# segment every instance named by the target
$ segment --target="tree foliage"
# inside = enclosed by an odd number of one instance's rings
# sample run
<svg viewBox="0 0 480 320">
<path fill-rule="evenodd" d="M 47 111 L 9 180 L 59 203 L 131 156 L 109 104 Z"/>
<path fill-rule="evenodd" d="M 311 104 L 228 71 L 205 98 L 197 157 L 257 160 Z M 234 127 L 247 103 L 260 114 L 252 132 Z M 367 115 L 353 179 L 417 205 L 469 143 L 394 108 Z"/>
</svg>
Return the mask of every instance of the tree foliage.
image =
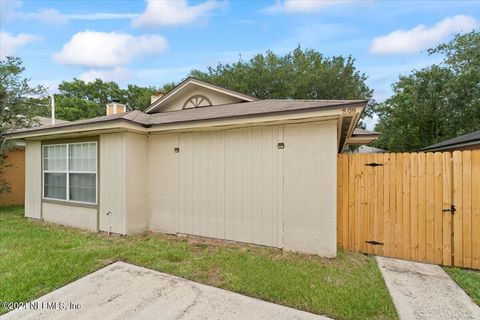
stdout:
<svg viewBox="0 0 480 320">
<path fill-rule="evenodd" d="M 298 48 L 283 56 L 277 55 L 270 51 L 265 54 L 258 54 L 248 61 L 241 60 L 232 64 L 220 64 L 215 67 L 209 67 L 206 72 L 192 70 L 191 75 L 202 80 L 208 81 L 227 88 L 265 99 L 370 99 L 373 91 L 365 84 L 366 76 L 358 71 L 354 65 L 355 61 L 352 57 L 345 57 L 339 56 L 328 58 L 313 50 L 304 50 Z M 126 104 L 127 110 L 144 109 L 150 105 L 150 96 L 160 91 L 166 93 L 175 87 L 175 83 L 168 83 L 159 89 L 152 87 L 145 88 L 133 85 L 129 85 L 126 89 L 121 89 L 115 82 L 104 82 L 100 79 L 87 83 L 78 79 L 69 82 L 63 81 L 59 87 L 59 94 L 55 95 L 58 119 L 73 120 L 98 116 L 105 114 L 105 104 L 114 99 Z"/>
<path fill-rule="evenodd" d="M 365 84 L 367 77 L 355 67 L 355 61 L 351 56 L 345 57 L 341 56 L 327 57 L 312 49 L 303 50 L 298 46 L 294 51 L 281 56 L 269 51 L 264 54 L 257 54 L 248 61 L 240 60 L 231 64 L 224 64 L 220 63 L 215 67 L 208 67 L 206 73 L 195 69 L 190 74 L 199 79 L 211 82 L 218 85 L 264 99 L 371 99 L 373 91 Z M 366 114 L 371 115 L 369 109 Z"/>
<path fill-rule="evenodd" d="M 124 89 L 114 82 L 105 82 L 100 79 L 91 82 L 87 82 L 77 79 L 73 79 L 73 81 L 64 81 L 58 86 L 59 93 L 55 94 L 56 110 L 56 114 L 59 119 L 71 121 L 105 115 L 106 109 L 105 105 L 114 100 L 127 105 L 127 110 L 142 110 L 150 105 L 150 97 L 159 90 L 154 87 L 142 87 L 135 85 L 129 85 Z"/>
<path fill-rule="evenodd" d="M 28 127 L 34 124 L 34 118 L 43 108 L 41 103 L 39 103 L 39 98 L 46 95 L 46 91 L 44 87 L 40 86 L 31 86 L 28 79 L 24 78 L 22 74 L 24 71 L 21 58 L 7 57 L 3 60 L 0 60 L 0 121 L 1 125 L 0 130 L 0 175 L 4 169 L 4 161 L 11 146 L 5 138 L 5 134 L 9 131 L 24 127 Z M 0 192 L 8 191 L 8 183 L 4 181 L 0 181 Z"/>
<path fill-rule="evenodd" d="M 433 65 L 400 77 L 393 87 L 394 94 L 383 103 L 377 105 L 375 109 L 379 116 L 379 121 L 375 129 L 383 134 L 377 142 L 376 146 L 392 151 L 411 151 L 467 133 L 480 129 L 480 34 L 477 30 L 463 35 L 456 35 L 452 41 L 428 50 L 429 55 L 438 54 L 445 55 L 442 63 Z"/>
</svg>

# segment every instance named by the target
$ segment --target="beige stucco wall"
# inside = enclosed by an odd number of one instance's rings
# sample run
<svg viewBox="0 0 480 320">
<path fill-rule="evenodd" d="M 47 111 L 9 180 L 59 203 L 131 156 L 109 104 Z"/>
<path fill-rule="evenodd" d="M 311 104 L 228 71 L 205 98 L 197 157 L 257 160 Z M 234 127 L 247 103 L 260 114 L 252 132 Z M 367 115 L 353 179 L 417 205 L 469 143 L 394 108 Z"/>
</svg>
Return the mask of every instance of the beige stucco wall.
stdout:
<svg viewBox="0 0 480 320">
<path fill-rule="evenodd" d="M 178 134 L 164 134 L 162 135 L 151 135 L 148 140 L 148 175 L 147 179 L 148 201 L 147 205 L 148 211 L 148 228 L 153 231 L 158 231 L 168 233 L 178 233 L 178 227 L 177 213 L 178 199 L 178 153 L 174 153 L 174 148 L 178 146 Z"/>
<path fill-rule="evenodd" d="M 41 207 L 42 185 L 41 160 L 41 141 L 26 141 L 25 154 L 25 216 L 31 218 L 41 219 Z"/>
<path fill-rule="evenodd" d="M 285 150 L 284 159 L 284 245 L 286 249 L 311 253 L 332 257 L 336 255 L 336 169 L 337 127 L 335 121 L 293 125 L 286 125 L 284 129 Z"/>
<path fill-rule="evenodd" d="M 147 183 L 147 164 L 148 160 L 147 139 L 147 135 L 132 133 L 126 133 L 125 136 L 125 188 L 126 206 L 125 213 L 126 215 L 125 230 L 126 234 L 139 233 L 147 230 L 147 196 L 148 192 Z"/>
<path fill-rule="evenodd" d="M 143 135 L 130 132 L 102 134 L 99 139 L 99 189 L 98 226 L 100 230 L 123 234 L 135 233 L 149 230 L 170 233 L 188 233 L 274 246 L 292 250 L 331 256 L 336 255 L 336 166 L 337 126 L 336 121 L 319 122 L 263 127 L 255 127 L 192 133 L 178 133 Z M 28 142 L 26 149 L 27 185 L 26 198 L 26 216 L 41 218 L 41 142 Z M 43 217 L 48 221 L 93 230 L 97 229 L 97 209 L 48 203 L 43 203 Z M 185 207 L 196 201 L 199 207 L 190 209 L 190 220 L 180 220 L 180 210 L 185 216 Z M 201 228 L 197 231 L 179 227 L 182 221 Z M 196 171 L 199 175 L 197 180 L 184 175 Z M 277 142 L 285 142 L 285 149 L 277 149 Z M 197 181 L 197 190 L 188 185 L 190 181 Z M 191 192 L 189 198 L 179 192 Z M 180 154 L 173 150 L 180 146 Z M 205 218 L 198 220 L 197 214 Z"/>
<path fill-rule="evenodd" d="M 42 216 L 45 221 L 92 231 L 97 231 L 97 208 L 92 208 L 76 206 L 53 203 L 43 202 L 42 207 Z"/>
<path fill-rule="evenodd" d="M 99 229 L 102 231 L 109 231 L 121 234 L 126 234 L 126 160 L 125 133 L 112 133 L 110 134 L 104 134 L 100 135 L 99 162 Z"/>
<path fill-rule="evenodd" d="M 191 96 L 198 95 L 203 95 L 207 97 L 211 101 L 212 105 L 218 105 L 232 103 L 241 101 L 240 99 L 236 98 L 213 91 L 205 88 L 198 87 L 193 90 L 187 90 L 181 94 L 179 93 L 177 98 L 171 102 L 165 107 L 164 111 L 182 110 L 184 104 Z"/>
</svg>

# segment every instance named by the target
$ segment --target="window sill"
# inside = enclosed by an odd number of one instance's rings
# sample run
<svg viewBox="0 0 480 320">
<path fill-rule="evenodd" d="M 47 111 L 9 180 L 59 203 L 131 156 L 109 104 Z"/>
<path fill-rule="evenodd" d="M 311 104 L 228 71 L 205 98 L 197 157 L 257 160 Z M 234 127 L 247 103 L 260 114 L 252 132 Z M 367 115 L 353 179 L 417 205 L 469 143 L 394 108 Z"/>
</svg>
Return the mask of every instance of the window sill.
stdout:
<svg viewBox="0 0 480 320">
<path fill-rule="evenodd" d="M 98 205 L 96 204 L 92 204 L 76 202 L 64 201 L 60 200 L 46 199 L 42 199 L 42 203 L 46 203 L 57 204 L 65 206 L 80 207 L 86 208 L 90 208 L 97 209 L 98 207 Z"/>
</svg>

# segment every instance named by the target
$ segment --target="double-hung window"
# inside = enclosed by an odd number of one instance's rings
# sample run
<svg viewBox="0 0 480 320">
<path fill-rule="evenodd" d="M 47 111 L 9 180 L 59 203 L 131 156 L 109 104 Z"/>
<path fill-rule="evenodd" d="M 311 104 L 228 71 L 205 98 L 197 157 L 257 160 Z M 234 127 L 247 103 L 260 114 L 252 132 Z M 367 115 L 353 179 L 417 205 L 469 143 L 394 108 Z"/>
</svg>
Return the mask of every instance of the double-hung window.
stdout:
<svg viewBox="0 0 480 320">
<path fill-rule="evenodd" d="M 96 204 L 97 200 L 97 142 L 82 142 L 78 143 L 43 145 L 43 198 L 48 199 L 75 202 L 92 204 Z"/>
</svg>

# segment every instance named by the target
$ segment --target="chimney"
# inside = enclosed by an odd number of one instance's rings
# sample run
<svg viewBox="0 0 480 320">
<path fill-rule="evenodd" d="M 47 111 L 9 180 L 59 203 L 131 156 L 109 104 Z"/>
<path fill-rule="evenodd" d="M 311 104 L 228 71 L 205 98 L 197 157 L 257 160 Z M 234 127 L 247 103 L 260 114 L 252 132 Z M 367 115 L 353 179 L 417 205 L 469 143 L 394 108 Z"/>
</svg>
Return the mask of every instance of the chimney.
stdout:
<svg viewBox="0 0 480 320">
<path fill-rule="evenodd" d="M 107 104 L 106 107 L 106 114 L 108 115 L 112 115 L 120 113 L 125 113 L 126 111 L 126 105 L 119 103 L 119 101 L 117 100 L 113 100 L 113 101 Z"/>
<path fill-rule="evenodd" d="M 151 96 L 151 104 L 152 104 L 159 99 L 164 96 L 164 93 L 162 92 L 157 92 L 157 93 Z"/>
</svg>

